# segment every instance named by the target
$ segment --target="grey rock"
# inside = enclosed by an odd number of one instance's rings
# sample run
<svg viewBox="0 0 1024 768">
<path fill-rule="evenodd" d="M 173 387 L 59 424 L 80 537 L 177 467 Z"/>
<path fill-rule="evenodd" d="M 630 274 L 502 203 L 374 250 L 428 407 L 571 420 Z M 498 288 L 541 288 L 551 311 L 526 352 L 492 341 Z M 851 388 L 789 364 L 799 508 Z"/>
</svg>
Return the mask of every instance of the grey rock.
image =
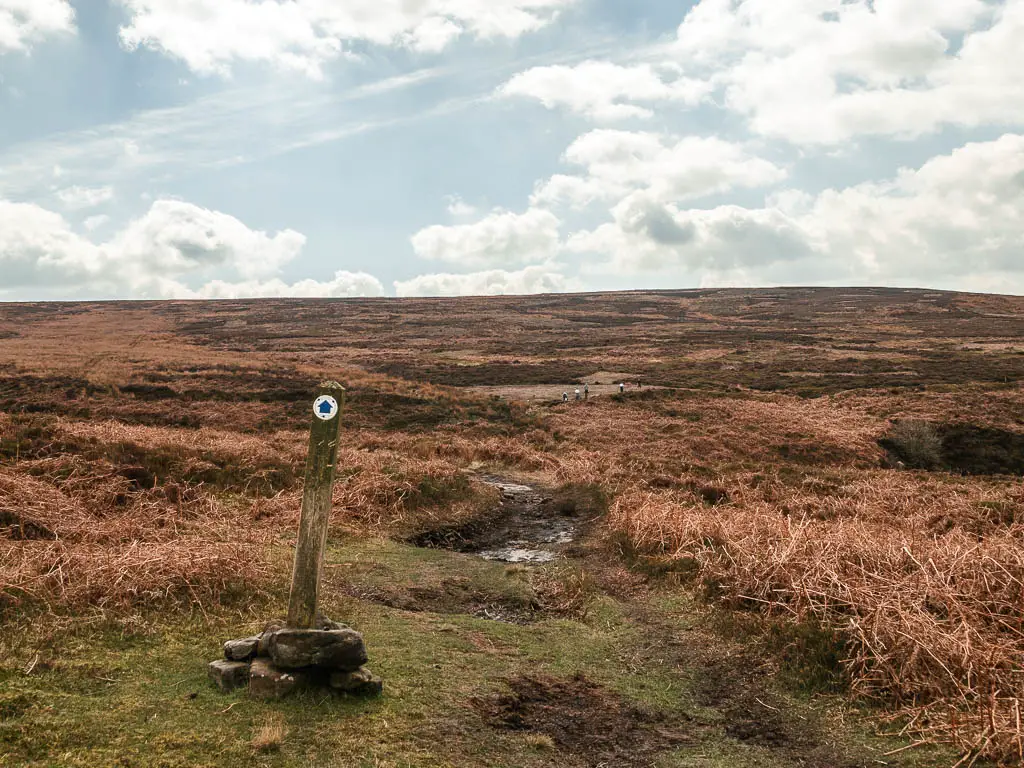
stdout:
<svg viewBox="0 0 1024 768">
<path fill-rule="evenodd" d="M 307 673 L 299 670 L 283 670 L 273 665 L 269 659 L 258 657 L 250 664 L 249 691 L 251 697 L 266 700 L 275 700 L 283 698 L 297 691 L 310 686 L 313 681 L 311 676 Z"/>
<path fill-rule="evenodd" d="M 257 655 L 257 650 L 260 638 L 258 635 L 247 638 L 227 641 L 224 645 L 224 652 L 226 660 L 239 661 L 248 661 Z"/>
<path fill-rule="evenodd" d="M 342 623 L 334 621 L 320 614 L 318 614 L 316 618 L 314 628 L 321 630 L 340 630 L 349 629 L 349 627 Z"/>
<path fill-rule="evenodd" d="M 208 667 L 208 678 L 223 692 L 228 692 L 237 688 L 243 687 L 248 683 L 250 671 L 250 665 L 245 662 L 220 659 L 210 663 Z"/>
<path fill-rule="evenodd" d="M 285 622 L 275 620 L 268 623 L 261 634 L 257 649 L 257 656 L 263 657 L 269 655 L 269 650 L 268 643 L 273 634 L 285 627 Z"/>
<path fill-rule="evenodd" d="M 265 627 L 259 638 L 256 655 L 259 656 L 270 656 L 269 646 L 270 638 L 277 632 L 287 627 L 286 622 L 279 620 L 271 620 Z M 321 614 L 318 614 L 315 621 L 314 629 L 327 631 L 348 629 L 348 626 L 342 623 L 333 621 Z"/>
<path fill-rule="evenodd" d="M 299 669 L 309 667 L 345 671 L 355 671 L 368 660 L 362 635 L 350 629 L 331 630 L 282 628 L 270 634 L 261 645 L 265 645 L 275 666 L 284 669 Z"/>
<path fill-rule="evenodd" d="M 383 681 L 363 666 L 356 670 L 348 672 L 335 672 L 331 674 L 329 683 L 331 688 L 340 692 L 363 696 L 376 696 L 381 694 L 383 690 Z"/>
</svg>

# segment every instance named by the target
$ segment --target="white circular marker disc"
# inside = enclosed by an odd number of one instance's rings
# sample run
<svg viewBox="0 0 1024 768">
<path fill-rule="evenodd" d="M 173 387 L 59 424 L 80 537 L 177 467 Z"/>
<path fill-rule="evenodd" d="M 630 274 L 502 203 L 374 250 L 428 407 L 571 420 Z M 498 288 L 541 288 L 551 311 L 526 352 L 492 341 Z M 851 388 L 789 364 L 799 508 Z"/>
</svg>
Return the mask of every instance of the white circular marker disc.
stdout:
<svg viewBox="0 0 1024 768">
<path fill-rule="evenodd" d="M 318 418 L 324 421 L 328 421 L 334 418 L 338 412 L 338 404 L 335 398 L 327 395 L 321 395 L 314 401 L 313 408 L 314 415 Z"/>
</svg>

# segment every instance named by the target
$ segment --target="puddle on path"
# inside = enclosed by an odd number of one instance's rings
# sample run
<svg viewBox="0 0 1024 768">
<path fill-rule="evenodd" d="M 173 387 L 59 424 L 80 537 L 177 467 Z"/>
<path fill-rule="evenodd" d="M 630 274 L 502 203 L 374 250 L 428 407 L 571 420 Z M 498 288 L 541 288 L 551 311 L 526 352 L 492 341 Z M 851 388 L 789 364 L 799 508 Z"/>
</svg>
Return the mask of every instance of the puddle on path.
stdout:
<svg viewBox="0 0 1024 768">
<path fill-rule="evenodd" d="M 563 549 L 576 538 L 578 522 L 573 516 L 559 514 L 551 498 L 531 486 L 512 482 L 496 476 L 484 475 L 480 480 L 498 489 L 501 494 L 502 514 L 488 530 L 481 533 L 466 551 L 474 552 L 485 559 L 511 563 L 538 564 L 550 562 L 557 558 Z"/>
<path fill-rule="evenodd" d="M 555 560 L 578 535 L 580 520 L 576 514 L 560 512 L 554 500 L 540 489 L 493 475 L 478 475 L 477 479 L 498 489 L 500 493 L 500 506 L 495 515 L 485 524 L 474 524 L 455 531 L 437 531 L 418 537 L 416 542 L 422 546 L 442 547 L 477 555 L 488 560 L 529 565 L 543 564 Z"/>
</svg>

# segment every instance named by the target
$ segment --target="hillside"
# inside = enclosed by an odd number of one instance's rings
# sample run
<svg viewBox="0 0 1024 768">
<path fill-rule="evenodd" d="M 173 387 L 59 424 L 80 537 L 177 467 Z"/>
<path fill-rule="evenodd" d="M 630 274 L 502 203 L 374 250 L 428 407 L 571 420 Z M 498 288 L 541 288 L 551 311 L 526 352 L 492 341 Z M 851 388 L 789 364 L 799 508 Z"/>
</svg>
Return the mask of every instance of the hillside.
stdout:
<svg viewBox="0 0 1024 768">
<path fill-rule="evenodd" d="M 1024 489 L 1024 298 L 897 289 L 796 289 L 637 292 L 492 298 L 0 304 L 0 765 L 177 765 L 542 766 L 823 766 L 1011 764 L 1021 758 L 1020 698 L 1024 698 Z M 363 632 L 386 691 L 380 699 L 298 697 L 271 704 L 213 690 L 204 671 L 224 640 L 255 632 L 285 609 L 301 495 L 311 394 L 324 378 L 347 387 L 325 582 L 326 612 Z M 587 385 L 587 400 L 562 403 L 562 394 Z"/>
</svg>

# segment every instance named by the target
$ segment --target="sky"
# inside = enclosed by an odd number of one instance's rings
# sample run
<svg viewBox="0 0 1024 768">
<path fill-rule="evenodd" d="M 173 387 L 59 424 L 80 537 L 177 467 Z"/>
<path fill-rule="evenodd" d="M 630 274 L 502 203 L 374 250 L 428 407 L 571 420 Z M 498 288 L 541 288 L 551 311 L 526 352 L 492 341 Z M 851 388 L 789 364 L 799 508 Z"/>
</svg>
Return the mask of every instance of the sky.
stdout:
<svg viewBox="0 0 1024 768">
<path fill-rule="evenodd" d="M 490 295 L 626 289 L 799 285 L 877 285 L 1024 294 L 1024 0 L 186 0 L 0 0 L 0 300 Z"/>
</svg>

